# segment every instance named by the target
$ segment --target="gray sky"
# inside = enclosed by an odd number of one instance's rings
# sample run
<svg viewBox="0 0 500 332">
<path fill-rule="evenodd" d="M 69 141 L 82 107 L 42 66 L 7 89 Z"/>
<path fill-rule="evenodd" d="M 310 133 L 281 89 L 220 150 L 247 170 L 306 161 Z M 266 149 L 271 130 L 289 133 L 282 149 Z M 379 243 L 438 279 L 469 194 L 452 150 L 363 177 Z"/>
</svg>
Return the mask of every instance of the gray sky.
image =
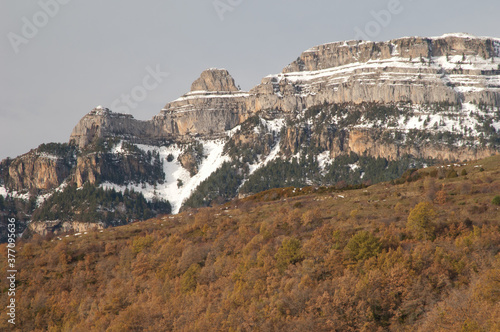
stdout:
<svg viewBox="0 0 500 332">
<path fill-rule="evenodd" d="M 406 36 L 435 36 L 450 32 L 467 32 L 475 35 L 500 37 L 499 11 L 500 0 L 469 1 L 461 0 L 365 0 L 361 1 L 321 0 L 112 0 L 36 0 L 31 1 L 1 0 L 0 5 L 0 92 L 0 159 L 20 155 L 45 142 L 66 142 L 75 124 L 96 105 L 109 107 L 113 104 L 123 106 L 122 95 L 135 92 L 137 105 L 127 106 L 128 112 L 138 119 L 149 119 L 160 111 L 164 105 L 189 91 L 191 84 L 205 68 L 226 68 L 245 91 L 258 84 L 263 76 L 279 72 L 305 50 L 315 45 L 342 40 L 359 39 L 359 30 L 370 39 L 380 41 Z M 158 68 L 164 73 L 157 81 L 147 76 Z"/>
</svg>

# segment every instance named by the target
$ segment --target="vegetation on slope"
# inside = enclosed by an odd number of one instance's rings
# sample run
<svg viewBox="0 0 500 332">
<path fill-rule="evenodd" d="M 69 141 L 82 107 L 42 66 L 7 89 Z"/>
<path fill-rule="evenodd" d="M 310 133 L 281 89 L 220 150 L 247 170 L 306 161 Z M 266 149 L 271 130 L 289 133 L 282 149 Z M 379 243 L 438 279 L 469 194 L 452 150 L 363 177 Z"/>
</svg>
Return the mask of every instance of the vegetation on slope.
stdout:
<svg viewBox="0 0 500 332">
<path fill-rule="evenodd" d="M 85 235 L 43 239 L 38 237 L 19 243 L 17 308 L 18 330 L 131 331 L 162 331 L 171 330 L 194 331 L 364 331 L 496 331 L 500 329 L 500 211 L 495 197 L 500 194 L 500 155 L 465 167 L 433 168 L 409 172 L 399 181 L 374 185 L 367 188 L 340 192 L 332 188 L 297 188 L 275 189 L 218 207 L 187 211 L 177 216 L 167 216 Z M 0 266 L 6 266 L 6 256 L 2 251 Z M 7 320 L 0 320 L 0 329 L 6 329 Z M 0 305 L 6 306 L 7 296 L 2 296 Z M 6 280 L 1 280 L 1 289 L 7 289 Z"/>
<path fill-rule="evenodd" d="M 89 222 L 101 222 L 107 225 L 114 224 L 123 224 L 129 221 L 138 220 L 144 220 L 150 218 L 159 213 L 167 214 L 171 212 L 171 207 L 169 202 L 161 201 L 148 202 L 142 194 L 128 189 L 123 193 L 97 187 L 87 182 L 82 188 L 77 188 L 76 185 L 69 185 L 61 191 L 55 193 L 50 197 L 38 208 L 34 212 L 33 217 L 33 221 L 57 220 Z"/>
</svg>

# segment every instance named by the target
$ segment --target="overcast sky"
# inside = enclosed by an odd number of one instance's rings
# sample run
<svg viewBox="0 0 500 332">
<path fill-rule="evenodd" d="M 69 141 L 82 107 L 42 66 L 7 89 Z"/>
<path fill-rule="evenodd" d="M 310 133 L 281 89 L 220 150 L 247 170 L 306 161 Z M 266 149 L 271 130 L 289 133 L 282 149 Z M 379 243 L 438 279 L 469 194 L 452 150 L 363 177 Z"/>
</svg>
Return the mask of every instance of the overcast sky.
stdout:
<svg viewBox="0 0 500 332">
<path fill-rule="evenodd" d="M 191 84 L 204 69 L 215 67 L 228 69 L 242 89 L 247 90 L 260 83 L 263 76 L 279 72 L 305 50 L 316 45 L 335 41 L 357 39 L 364 35 L 371 40 L 381 41 L 406 36 L 435 36 L 451 32 L 465 32 L 476 35 L 500 37 L 499 11 L 500 0 L 473 1 L 467 0 L 370 0 L 356 1 L 334 0 L 112 0 L 42 0 L 36 1 L 0 0 L 1 61 L 0 66 L 0 159 L 18 156 L 46 142 L 67 142 L 72 129 L 83 116 L 98 104 L 109 108 L 113 103 L 123 108 L 122 96 L 134 91 L 139 98 L 126 108 L 136 119 L 149 119 L 160 111 L 164 105 L 189 91 Z M 150 76 L 151 71 L 161 71 L 156 80 Z"/>
</svg>

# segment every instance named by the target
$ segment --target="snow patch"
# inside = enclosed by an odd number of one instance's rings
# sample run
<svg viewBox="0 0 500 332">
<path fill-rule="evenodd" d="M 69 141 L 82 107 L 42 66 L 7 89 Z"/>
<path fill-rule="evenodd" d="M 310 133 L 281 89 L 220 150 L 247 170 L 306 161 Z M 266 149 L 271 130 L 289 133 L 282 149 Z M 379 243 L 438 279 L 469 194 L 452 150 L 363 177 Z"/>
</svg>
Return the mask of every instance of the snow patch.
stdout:
<svg viewBox="0 0 500 332">
<path fill-rule="evenodd" d="M 7 197 L 8 193 L 7 189 L 5 187 L 1 186 L 0 187 L 0 196 L 3 196 L 4 198 Z"/>
<path fill-rule="evenodd" d="M 325 151 L 323 152 L 317 156 L 317 159 L 320 169 L 324 170 L 327 165 L 332 162 L 332 159 L 330 157 L 330 153 L 329 151 Z"/>
</svg>

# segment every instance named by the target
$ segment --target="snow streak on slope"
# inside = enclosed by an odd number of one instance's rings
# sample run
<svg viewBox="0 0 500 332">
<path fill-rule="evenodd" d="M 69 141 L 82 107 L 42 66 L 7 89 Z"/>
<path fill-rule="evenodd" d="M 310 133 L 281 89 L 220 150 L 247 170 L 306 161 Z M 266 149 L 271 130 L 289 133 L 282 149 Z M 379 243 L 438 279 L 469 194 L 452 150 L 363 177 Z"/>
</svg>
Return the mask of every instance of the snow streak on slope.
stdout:
<svg viewBox="0 0 500 332">
<path fill-rule="evenodd" d="M 67 187 L 68 183 L 67 181 L 64 181 L 59 187 L 53 190 L 52 190 L 48 193 L 41 195 L 38 196 L 36 201 L 37 207 L 44 203 L 44 201 L 48 199 L 56 192 L 60 192 L 64 190 Z"/>
<path fill-rule="evenodd" d="M 30 195 L 28 192 L 24 192 L 10 191 L 6 188 L 2 186 L 0 186 L 0 196 L 3 196 L 4 198 L 9 197 L 11 197 L 15 199 L 20 199 L 26 201 L 28 201 L 30 197 Z"/>
<path fill-rule="evenodd" d="M 264 160 L 259 163 L 254 163 L 256 164 L 249 165 L 249 176 L 257 170 L 265 166 L 270 162 L 278 158 L 280 150 L 280 145 L 281 141 L 279 137 L 280 130 L 285 126 L 285 119 L 281 118 L 271 120 L 267 120 L 262 118 L 260 120 L 267 133 L 272 134 L 277 136 L 278 138 L 269 154 L 265 158 Z M 255 127 L 254 131 L 258 133 L 260 131 L 260 127 Z"/>
<path fill-rule="evenodd" d="M 110 183 L 105 183 L 101 185 L 104 188 L 113 188 L 118 191 L 123 191 L 127 188 L 142 193 L 147 200 L 159 199 L 168 200 L 172 206 L 172 213 L 178 213 L 184 201 L 188 198 L 198 185 L 206 179 L 222 165 L 229 158 L 222 155 L 225 141 L 220 139 L 218 140 L 199 140 L 199 143 L 203 144 L 204 152 L 204 156 L 199 167 L 198 173 L 192 177 L 187 170 L 183 168 L 177 159 L 183 152 L 182 146 L 175 144 L 167 147 L 163 147 L 144 145 L 137 145 L 137 147 L 144 151 L 158 152 L 163 163 L 163 170 L 165 174 L 164 183 L 155 185 L 145 184 L 131 184 L 122 186 Z M 166 161 L 169 154 L 173 155 L 173 160 L 170 162 Z M 120 151 L 119 147 L 116 151 Z"/>
</svg>

